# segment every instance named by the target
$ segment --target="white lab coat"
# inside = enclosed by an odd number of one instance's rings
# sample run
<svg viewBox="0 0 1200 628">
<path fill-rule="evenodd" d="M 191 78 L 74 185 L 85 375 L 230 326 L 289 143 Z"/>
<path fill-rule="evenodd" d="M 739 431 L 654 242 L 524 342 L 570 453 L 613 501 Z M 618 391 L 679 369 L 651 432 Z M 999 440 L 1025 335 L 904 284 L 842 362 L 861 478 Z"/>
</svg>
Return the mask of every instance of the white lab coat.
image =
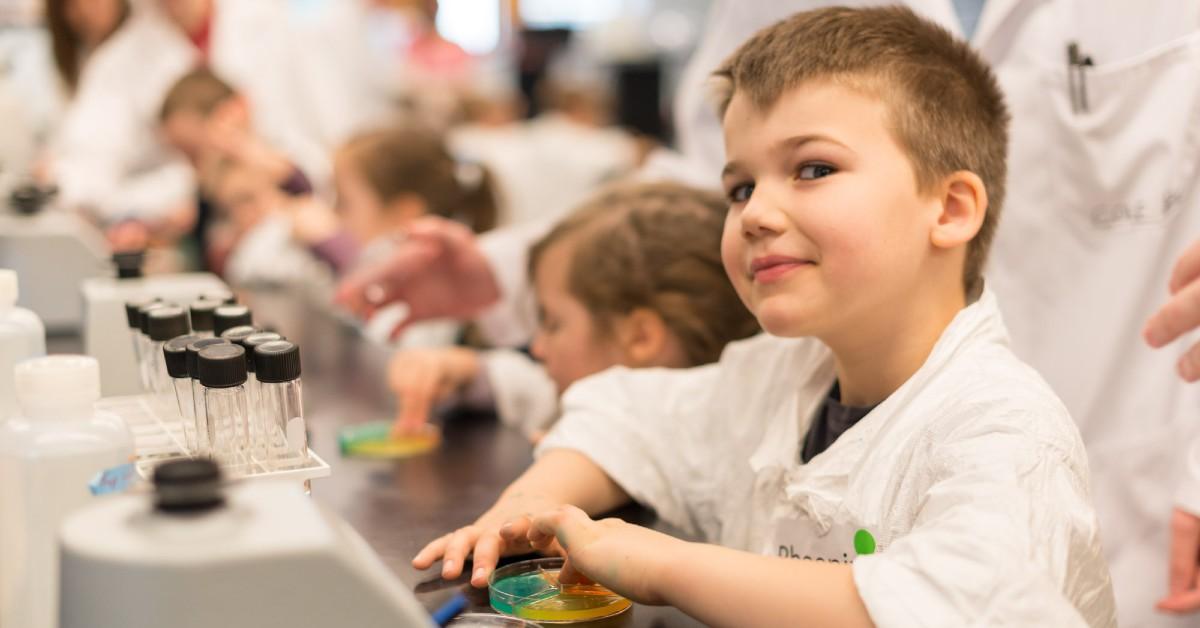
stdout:
<svg viewBox="0 0 1200 628">
<path fill-rule="evenodd" d="M 1087 456 L 1069 414 L 1044 381 L 1011 353 L 994 295 L 986 291 L 979 301 L 962 310 L 944 332 L 923 366 L 885 401 L 807 464 L 800 464 L 800 447 L 809 424 L 834 381 L 833 354 L 816 339 L 784 339 L 763 335 L 729 345 L 717 364 L 686 370 L 611 370 L 575 384 L 563 398 L 563 416 L 537 450 L 574 449 L 588 456 L 634 498 L 689 533 L 727 547 L 773 555 L 852 563 L 857 590 L 877 626 L 1060 625 L 1115 626 L 1113 599 L 1094 512 L 1089 502 Z M 858 553 L 855 538 L 863 529 L 875 540 L 876 552 Z"/>
<path fill-rule="evenodd" d="M 94 52 L 83 70 L 78 91 L 69 105 L 53 151 L 54 169 L 65 204 L 90 207 L 107 221 L 130 217 L 152 218 L 191 200 L 195 192 L 191 168 L 160 140 L 158 116 L 163 97 L 175 81 L 201 60 L 186 37 L 160 13 L 154 0 L 143 0 L 114 35 Z M 329 151 L 381 112 L 368 80 L 354 69 L 366 67 L 355 35 L 357 2 L 328 3 L 327 20 L 292 13 L 284 0 L 217 0 L 208 60 L 215 72 L 248 97 L 257 131 L 301 167 L 318 188 L 329 178 Z"/>
<path fill-rule="evenodd" d="M 1123 626 L 1195 626 L 1196 617 L 1175 618 L 1154 612 L 1153 603 L 1167 591 L 1168 521 L 1173 501 L 1200 513 L 1200 464 L 1183 465 L 1190 442 L 1199 452 L 1200 387 L 1183 384 L 1173 375 L 1177 350 L 1152 351 L 1140 341 L 1141 324 L 1164 299 L 1171 264 L 1200 231 L 1200 3 L 1171 0 L 1132 3 L 1119 0 L 987 0 L 972 43 L 994 67 L 1012 113 L 1008 193 L 989 267 L 990 287 L 1000 296 L 1015 351 L 1046 377 L 1078 422 L 1093 465 L 1093 488 Z M 710 27 L 683 76 L 675 114 L 683 156 L 716 182 L 724 160 L 720 124 L 704 95 L 706 76 L 751 33 L 797 11 L 835 4 L 867 5 L 879 2 L 825 2 L 818 0 L 774 0 L 755 2 L 716 2 L 710 14 Z M 1072 115 L 1067 90 L 1066 44 L 1075 40 L 1096 64 L 1087 74 L 1090 112 Z M 489 310 L 491 322 L 515 317 L 527 296 L 512 271 L 498 270 L 509 304 Z M 909 0 L 907 4 L 956 33 L 962 33 L 951 0 Z M 511 263 L 499 256 L 491 258 L 500 270 Z M 492 243 L 489 252 L 517 249 Z"/>
<path fill-rule="evenodd" d="M 332 277 L 328 267 L 321 263 L 305 248 L 292 238 L 292 221 L 286 213 L 278 212 L 267 216 L 241 237 L 230 254 L 224 274 L 233 288 L 249 287 L 257 285 L 303 287 L 317 293 L 323 288 L 328 289 L 332 284 Z"/>
<path fill-rule="evenodd" d="M 493 350 L 482 353 L 483 374 L 490 399 L 501 422 L 520 431 L 531 438 L 548 430 L 559 416 L 560 410 L 557 386 L 547 373 L 544 367 L 524 353 L 511 350 Z"/>
</svg>

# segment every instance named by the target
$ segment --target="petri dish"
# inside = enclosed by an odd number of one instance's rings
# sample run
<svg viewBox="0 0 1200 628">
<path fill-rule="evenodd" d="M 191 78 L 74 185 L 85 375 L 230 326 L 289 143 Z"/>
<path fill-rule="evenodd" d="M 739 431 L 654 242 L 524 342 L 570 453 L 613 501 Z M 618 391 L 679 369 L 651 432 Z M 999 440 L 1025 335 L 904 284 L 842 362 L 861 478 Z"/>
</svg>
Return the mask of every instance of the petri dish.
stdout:
<svg viewBox="0 0 1200 628">
<path fill-rule="evenodd" d="M 339 431 L 338 437 L 340 450 L 343 456 L 347 457 L 393 459 L 405 458 L 425 453 L 436 448 L 440 442 L 440 431 L 436 425 L 427 424 L 416 434 L 394 438 L 390 436 L 392 422 L 381 421 L 358 425 L 348 426 Z"/>
<path fill-rule="evenodd" d="M 518 618 L 509 616 L 483 613 L 466 613 L 458 616 L 447 625 L 450 628 L 539 628 L 537 624 Z"/>
<path fill-rule="evenodd" d="M 512 564 L 496 570 L 489 579 L 489 600 L 493 609 L 500 613 L 545 624 L 563 624 L 590 621 L 614 616 L 627 611 L 632 607 L 631 601 L 599 585 L 567 585 L 560 588 L 556 580 L 563 564 L 563 558 L 541 558 Z"/>
</svg>

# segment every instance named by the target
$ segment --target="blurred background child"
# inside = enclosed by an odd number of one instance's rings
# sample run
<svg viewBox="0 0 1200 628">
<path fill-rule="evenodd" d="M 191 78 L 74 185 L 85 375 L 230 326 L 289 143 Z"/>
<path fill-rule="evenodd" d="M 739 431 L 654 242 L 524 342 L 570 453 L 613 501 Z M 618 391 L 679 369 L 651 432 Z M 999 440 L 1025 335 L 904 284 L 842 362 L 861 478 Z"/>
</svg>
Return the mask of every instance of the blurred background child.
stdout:
<svg viewBox="0 0 1200 628">
<path fill-rule="evenodd" d="M 398 352 L 389 369 L 390 384 L 401 402 L 395 428 L 398 433 L 414 432 L 428 420 L 434 404 L 452 400 L 472 405 L 494 405 L 501 420 L 536 440 L 558 417 L 558 396 L 575 381 L 613 366 L 682 368 L 715 362 L 726 344 L 758 332 L 758 325 L 734 292 L 721 264 L 719 246 L 727 204 L 720 195 L 672 183 L 623 184 L 592 197 L 531 248 L 529 272 L 535 284 L 540 322 L 530 353 L 510 350 L 479 352 L 459 347 Z"/>
</svg>

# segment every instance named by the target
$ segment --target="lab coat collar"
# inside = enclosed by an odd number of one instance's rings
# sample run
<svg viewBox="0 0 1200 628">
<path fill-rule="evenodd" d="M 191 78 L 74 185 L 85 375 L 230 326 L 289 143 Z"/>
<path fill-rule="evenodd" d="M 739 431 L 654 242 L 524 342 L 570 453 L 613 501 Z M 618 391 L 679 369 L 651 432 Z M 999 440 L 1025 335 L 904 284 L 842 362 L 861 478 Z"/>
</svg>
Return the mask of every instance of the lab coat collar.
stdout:
<svg viewBox="0 0 1200 628">
<path fill-rule="evenodd" d="M 954 356 L 975 346 L 996 343 L 1008 346 L 1008 336 L 995 295 L 985 286 L 979 298 L 959 311 L 941 335 L 923 365 L 900 387 L 832 445 L 831 449 L 848 439 L 866 441 L 887 423 L 886 417 L 893 416 L 924 391 L 929 381 L 947 365 Z M 767 425 L 762 442 L 749 460 L 752 470 L 761 477 L 781 478 L 797 459 L 800 440 L 835 377 L 832 352 L 822 345 L 818 357 L 796 374 L 801 381 L 800 388 L 785 402 L 788 407 L 781 415 L 789 418 L 784 421 L 772 421 Z"/>
</svg>

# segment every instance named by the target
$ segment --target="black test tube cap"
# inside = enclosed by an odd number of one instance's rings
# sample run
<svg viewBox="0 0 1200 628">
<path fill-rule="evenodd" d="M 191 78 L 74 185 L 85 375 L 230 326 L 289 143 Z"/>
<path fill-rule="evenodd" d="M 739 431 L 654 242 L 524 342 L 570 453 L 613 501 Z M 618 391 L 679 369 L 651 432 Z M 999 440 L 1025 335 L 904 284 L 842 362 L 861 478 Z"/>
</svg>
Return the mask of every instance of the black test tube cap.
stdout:
<svg viewBox="0 0 1200 628">
<path fill-rule="evenodd" d="M 238 302 L 236 296 L 231 292 L 220 290 L 222 291 L 212 291 L 204 293 L 199 297 L 202 299 L 216 301 L 221 304 L 237 304 Z"/>
<path fill-rule="evenodd" d="M 181 513 L 189 514 L 210 510 L 221 506 L 224 502 L 221 486 L 221 473 L 217 463 L 206 459 L 176 460 L 162 463 L 155 468 L 153 479 L 155 491 L 155 506 L 157 510 L 168 514 Z"/>
<path fill-rule="evenodd" d="M 235 344 L 244 345 L 244 340 L 250 336 L 260 332 L 260 330 L 251 325 L 241 325 L 224 330 L 219 337 L 226 339 Z"/>
<path fill-rule="evenodd" d="M 247 381 L 247 372 L 245 362 L 245 351 L 240 345 L 230 344 L 218 344 L 205 347 L 198 353 L 198 367 L 201 384 L 207 388 L 227 388 L 242 385 Z"/>
<path fill-rule="evenodd" d="M 186 358 L 188 374 L 193 379 L 199 379 L 198 355 L 201 350 L 209 346 L 221 344 L 229 344 L 229 341 L 221 338 L 204 338 L 189 343 L 186 348 Z"/>
<path fill-rule="evenodd" d="M 220 337 L 225 330 L 235 327 L 251 324 L 251 313 L 248 307 L 241 305 L 222 305 L 214 311 L 214 322 L 213 331 L 215 336 Z"/>
<path fill-rule="evenodd" d="M 190 310 L 193 330 L 198 332 L 205 331 L 212 331 L 214 327 L 214 311 L 221 306 L 221 302 L 206 298 L 202 298 L 193 302 L 190 306 Z"/>
<path fill-rule="evenodd" d="M 257 347 L 268 342 L 284 340 L 283 336 L 275 332 L 264 332 L 266 331 L 253 334 L 243 339 L 240 343 L 246 350 L 247 366 L 249 372 L 256 372 L 255 357 L 255 351 Z"/>
<path fill-rule="evenodd" d="M 138 311 L 139 323 L 138 327 L 143 334 L 149 336 L 148 322 L 149 323 L 148 315 L 150 311 L 169 305 L 160 301 L 156 301 L 141 307 Z"/>
<path fill-rule="evenodd" d="M 143 308 L 151 304 L 162 301 L 157 297 L 143 297 L 125 302 L 125 310 L 127 318 L 127 322 L 130 329 L 140 329 L 140 318 L 139 311 Z"/>
<path fill-rule="evenodd" d="M 187 309 L 174 305 L 168 305 L 148 311 L 147 318 L 147 332 L 152 340 L 158 342 L 164 342 L 181 335 L 185 335 L 191 332 Z"/>
<path fill-rule="evenodd" d="M 256 377 L 261 383 L 281 383 L 297 380 L 301 375 L 301 364 L 299 346 L 287 340 L 279 340 L 263 343 L 255 348 Z"/>
<path fill-rule="evenodd" d="M 173 379 L 190 377 L 187 362 L 187 346 L 200 338 L 193 335 L 182 335 L 171 339 L 164 343 L 163 349 L 164 357 L 168 373 Z"/>
</svg>

